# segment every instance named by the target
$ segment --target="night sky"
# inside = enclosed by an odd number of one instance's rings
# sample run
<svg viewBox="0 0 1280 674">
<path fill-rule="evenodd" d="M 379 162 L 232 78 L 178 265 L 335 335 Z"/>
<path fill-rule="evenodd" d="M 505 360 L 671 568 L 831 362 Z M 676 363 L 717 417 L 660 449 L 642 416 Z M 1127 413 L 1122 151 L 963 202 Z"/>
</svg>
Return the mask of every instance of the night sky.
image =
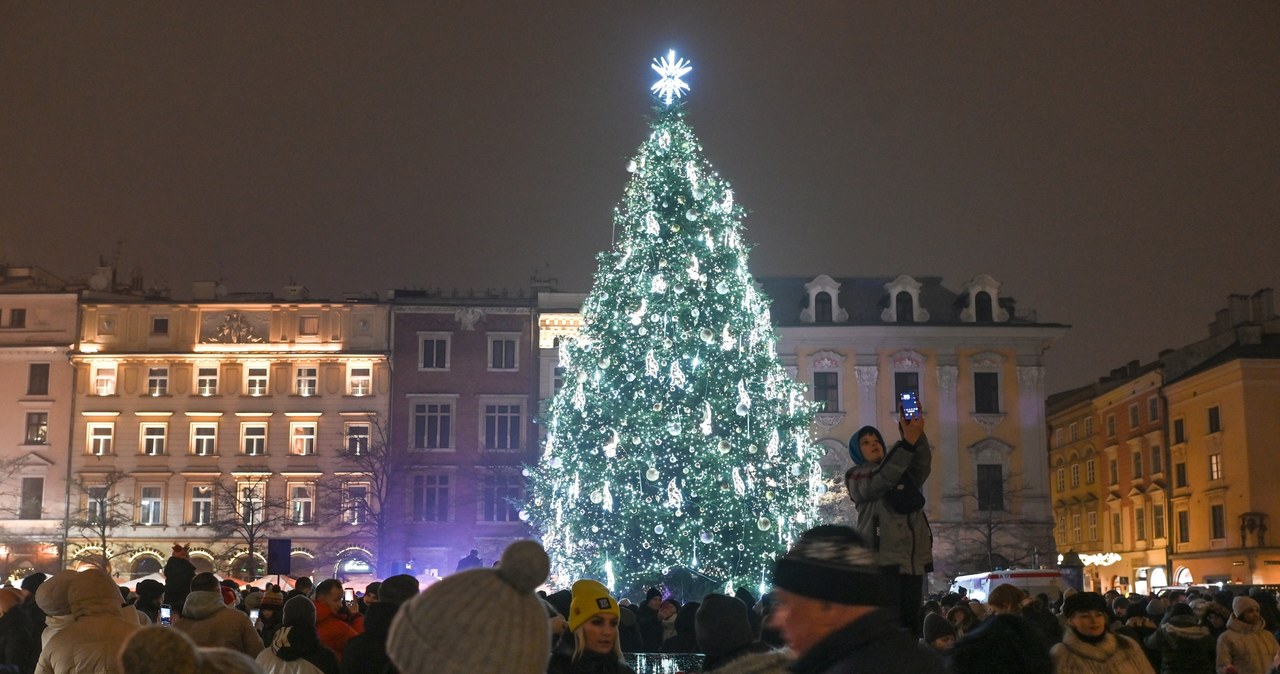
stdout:
<svg viewBox="0 0 1280 674">
<path fill-rule="evenodd" d="M 294 278 L 320 296 L 403 287 L 523 287 L 533 273 L 558 277 L 561 291 L 586 291 L 597 252 L 610 246 L 611 214 L 627 178 L 624 165 L 647 133 L 651 59 L 673 48 L 693 62 L 689 117 L 710 159 L 752 213 L 746 223 L 756 275 L 940 275 L 952 290 L 980 272 L 994 276 L 1022 310 L 1075 328 L 1049 352 L 1049 391 L 1085 383 L 1115 367 L 1200 338 L 1228 295 L 1280 284 L 1280 2 L 1126 2 L 467 2 L 3 3 L 0 7 L 0 261 L 43 266 L 70 279 L 86 276 L 102 255 L 185 298 L 193 280 L 223 278 L 232 291 L 278 290 Z"/>
</svg>

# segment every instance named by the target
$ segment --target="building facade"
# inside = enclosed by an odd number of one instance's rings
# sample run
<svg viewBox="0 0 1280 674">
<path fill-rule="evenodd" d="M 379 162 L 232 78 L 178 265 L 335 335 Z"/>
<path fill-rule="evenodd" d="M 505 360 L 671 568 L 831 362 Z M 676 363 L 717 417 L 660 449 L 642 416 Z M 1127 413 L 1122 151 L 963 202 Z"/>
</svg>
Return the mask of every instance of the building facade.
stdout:
<svg viewBox="0 0 1280 674">
<path fill-rule="evenodd" d="M 1108 569 L 1120 561 L 1119 555 L 1113 553 L 1111 544 L 1105 540 L 1108 493 L 1103 471 L 1106 467 L 1102 451 L 1099 417 L 1093 403 L 1095 398 L 1119 382 L 1101 382 L 1051 396 L 1046 403 L 1046 420 L 1049 430 L 1049 484 L 1054 513 L 1054 536 L 1059 553 L 1076 552 L 1085 563 L 1084 578 L 1085 590 L 1104 592 L 1103 578 L 1112 575 Z"/>
<path fill-rule="evenodd" d="M 113 572 L 128 579 L 158 570 L 175 542 L 192 544 L 191 559 L 198 569 L 218 571 L 245 578 L 266 573 L 267 539 L 289 539 L 292 575 L 350 576 L 368 573 L 377 552 L 363 527 L 370 504 L 370 477 L 346 457 L 367 450 L 389 412 L 388 312 L 380 302 L 311 302 L 303 289 L 294 287 L 281 299 L 268 296 L 213 296 L 192 302 L 84 300 L 72 365 L 75 370 L 75 405 L 69 449 L 71 473 L 67 560 L 70 566 L 109 559 Z"/>
</svg>

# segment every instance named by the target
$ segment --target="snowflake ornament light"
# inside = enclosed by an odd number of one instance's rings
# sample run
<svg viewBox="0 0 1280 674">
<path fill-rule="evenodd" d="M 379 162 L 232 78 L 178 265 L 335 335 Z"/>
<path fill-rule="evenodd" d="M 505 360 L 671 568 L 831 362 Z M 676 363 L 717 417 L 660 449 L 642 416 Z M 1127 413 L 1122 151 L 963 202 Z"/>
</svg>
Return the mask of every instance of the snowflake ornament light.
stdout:
<svg viewBox="0 0 1280 674">
<path fill-rule="evenodd" d="M 691 64 L 682 58 L 677 59 L 674 50 L 670 50 L 667 56 L 660 59 L 655 59 L 651 67 L 661 78 L 651 87 L 651 91 L 661 99 L 665 105 L 671 105 L 674 100 L 679 98 L 689 89 L 689 85 L 681 79 L 692 70 Z"/>
</svg>

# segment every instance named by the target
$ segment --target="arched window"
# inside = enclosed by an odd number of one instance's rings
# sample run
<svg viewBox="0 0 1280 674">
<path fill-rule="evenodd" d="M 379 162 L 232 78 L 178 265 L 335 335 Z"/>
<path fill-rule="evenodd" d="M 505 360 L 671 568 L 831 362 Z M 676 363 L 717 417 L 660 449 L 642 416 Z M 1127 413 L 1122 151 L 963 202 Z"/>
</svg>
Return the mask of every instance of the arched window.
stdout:
<svg viewBox="0 0 1280 674">
<path fill-rule="evenodd" d="M 833 323 L 832 299 L 830 294 L 826 292 L 820 292 L 815 295 L 814 305 L 815 303 L 815 323 Z"/>
<path fill-rule="evenodd" d="M 138 578 L 161 571 L 162 565 L 158 559 L 148 555 L 137 557 L 131 564 L 130 569 L 131 578 Z"/>
<path fill-rule="evenodd" d="M 900 323 L 909 323 L 914 322 L 914 315 L 913 300 L 911 294 L 905 291 L 901 291 L 895 296 L 896 314 L 896 320 Z"/>
<path fill-rule="evenodd" d="M 975 318 L 976 322 L 993 322 L 993 311 L 991 295 L 985 291 L 980 291 L 975 296 Z"/>
</svg>

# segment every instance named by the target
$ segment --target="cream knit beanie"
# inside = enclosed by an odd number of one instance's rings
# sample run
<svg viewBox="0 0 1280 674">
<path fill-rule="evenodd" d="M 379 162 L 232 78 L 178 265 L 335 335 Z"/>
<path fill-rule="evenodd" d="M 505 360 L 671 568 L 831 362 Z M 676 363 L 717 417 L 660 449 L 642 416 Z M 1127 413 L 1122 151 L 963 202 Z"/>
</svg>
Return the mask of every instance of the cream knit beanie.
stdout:
<svg viewBox="0 0 1280 674">
<path fill-rule="evenodd" d="M 387 644 L 389 658 L 402 672 L 502 672 L 506 674 L 541 674 L 546 671 L 550 654 L 550 634 L 547 613 L 534 590 L 545 581 L 549 572 L 549 560 L 542 546 L 533 541 L 517 541 L 506 549 L 497 568 L 470 570 L 454 574 L 434 584 L 402 606 L 392 624 Z"/>
</svg>

